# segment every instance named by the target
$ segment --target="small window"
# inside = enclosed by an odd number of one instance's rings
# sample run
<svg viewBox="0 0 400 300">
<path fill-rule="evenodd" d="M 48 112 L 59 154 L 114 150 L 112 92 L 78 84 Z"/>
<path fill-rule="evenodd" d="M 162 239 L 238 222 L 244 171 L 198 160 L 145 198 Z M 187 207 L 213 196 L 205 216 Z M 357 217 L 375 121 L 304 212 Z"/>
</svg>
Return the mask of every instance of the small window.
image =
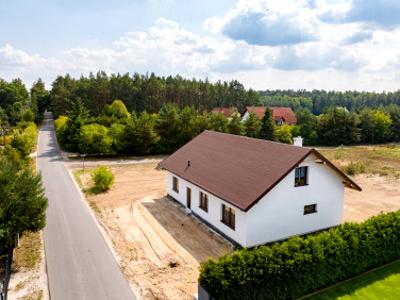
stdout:
<svg viewBox="0 0 400 300">
<path fill-rule="evenodd" d="M 176 191 L 174 192 L 179 193 L 179 183 L 178 178 L 174 177 L 173 177 L 173 191 Z"/>
<path fill-rule="evenodd" d="M 311 213 L 316 213 L 317 211 L 317 204 L 312 204 L 310 205 L 305 205 L 304 208 L 304 215 L 313 214 Z"/>
<path fill-rule="evenodd" d="M 295 187 L 302 186 L 304 186 L 308 184 L 307 179 L 308 167 L 299 167 L 295 169 Z"/>
<path fill-rule="evenodd" d="M 235 228 L 235 210 L 232 208 L 225 206 L 227 205 L 222 204 L 222 218 L 221 222 L 223 223 L 234 230 Z"/>
<path fill-rule="evenodd" d="M 208 195 L 200 191 L 199 207 L 205 211 L 208 212 Z"/>
</svg>

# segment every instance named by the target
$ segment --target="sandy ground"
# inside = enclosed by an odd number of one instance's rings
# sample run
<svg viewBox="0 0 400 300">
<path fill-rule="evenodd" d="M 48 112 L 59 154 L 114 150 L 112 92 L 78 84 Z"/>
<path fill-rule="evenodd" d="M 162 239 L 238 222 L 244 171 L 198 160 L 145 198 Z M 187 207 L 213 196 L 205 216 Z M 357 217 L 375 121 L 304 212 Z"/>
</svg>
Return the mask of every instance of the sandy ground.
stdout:
<svg viewBox="0 0 400 300">
<path fill-rule="evenodd" d="M 358 222 L 366 219 L 381 212 L 386 212 L 398 210 L 400 209 L 400 180 L 394 178 L 375 175 L 358 175 L 355 179 L 357 183 L 364 189 L 360 192 L 349 189 L 345 189 L 345 202 L 344 221 L 354 221 Z"/>
<path fill-rule="evenodd" d="M 136 156 L 129 157 L 105 158 L 101 159 L 95 158 L 79 158 L 76 154 L 72 155 L 66 152 L 62 152 L 62 155 L 66 162 L 67 167 L 72 169 L 77 168 L 81 168 L 85 165 L 85 168 L 93 168 L 100 165 L 105 165 L 109 166 L 114 165 L 128 165 L 133 164 L 154 163 L 158 163 L 164 159 L 166 155 L 158 155 L 142 157 L 134 157 Z"/>
<path fill-rule="evenodd" d="M 87 199 L 105 228 L 121 261 L 121 266 L 129 281 L 139 290 L 142 299 L 191 299 L 197 290 L 197 281 L 199 273 L 199 263 L 209 257 L 217 257 L 232 250 L 232 246 L 223 239 L 209 230 L 192 216 L 188 216 L 180 206 L 171 200 L 166 198 L 165 184 L 166 176 L 165 172 L 156 170 L 156 163 L 126 165 L 116 165 L 111 167 L 116 179 L 113 188 L 107 193 L 95 195 L 87 195 Z M 90 177 L 88 171 L 81 177 L 84 186 L 88 187 L 90 183 Z M 170 264 L 176 264 L 175 268 Z"/>
<path fill-rule="evenodd" d="M 12 274 L 9 286 L 8 300 L 12 300 L 22 299 L 43 300 L 48 300 L 49 298 L 46 272 L 45 267 L 45 261 L 43 243 L 43 237 L 41 232 L 41 243 L 42 245 L 40 253 L 40 261 L 37 267 L 33 269 L 26 269 L 22 268 L 13 273 Z"/>
</svg>

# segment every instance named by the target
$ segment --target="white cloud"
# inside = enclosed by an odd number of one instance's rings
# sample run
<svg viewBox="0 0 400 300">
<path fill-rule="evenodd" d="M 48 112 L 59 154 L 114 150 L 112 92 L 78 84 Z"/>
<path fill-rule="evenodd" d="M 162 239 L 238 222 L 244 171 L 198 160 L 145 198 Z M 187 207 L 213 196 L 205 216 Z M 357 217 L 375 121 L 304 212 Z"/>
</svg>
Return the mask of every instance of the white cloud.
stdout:
<svg viewBox="0 0 400 300">
<path fill-rule="evenodd" d="M 204 27 L 211 32 L 220 32 L 234 40 L 240 40 L 245 41 L 250 44 L 272 46 L 296 44 L 318 39 L 318 21 L 316 17 L 317 12 L 310 8 L 309 1 L 296 1 L 296 5 L 293 5 L 293 1 L 285 0 L 278 1 L 252 0 L 240 0 L 235 7 L 229 11 L 221 18 L 211 18 L 205 21 Z"/>
<path fill-rule="evenodd" d="M 302 47 L 290 47 L 284 48 L 280 51 L 278 56 L 273 65 L 275 68 L 283 70 L 304 70 L 312 71 L 326 69 L 332 69 L 344 71 L 354 71 L 360 68 L 364 63 L 355 55 L 350 52 L 335 46 L 331 47 L 317 44 L 318 45 L 309 45 Z"/>
<path fill-rule="evenodd" d="M 341 15 L 346 15 L 351 6 L 351 2 L 346 0 L 336 0 L 334 4 L 323 0 L 268 0 L 240 0 L 237 5 L 223 16 L 209 18 L 204 23 L 205 33 L 201 35 L 185 29 L 177 22 L 163 18 L 158 19 L 147 30 L 128 32 L 105 47 L 78 47 L 66 49 L 51 57 L 46 57 L 15 48 L 8 44 L 0 48 L 0 77 L 6 78 L 21 77 L 29 83 L 41 77 L 49 83 L 59 74 L 69 73 L 74 76 L 102 70 L 109 72 L 154 72 L 160 75 L 180 74 L 186 77 L 208 77 L 213 80 L 224 79 L 239 79 L 249 87 L 260 88 L 322 88 L 383 90 L 384 89 L 398 89 L 398 67 L 400 63 L 400 52 L 397 41 L 400 40 L 400 29 L 379 27 L 360 22 L 326 22 L 321 16 L 335 18 Z M 260 14 L 255 23 L 261 26 L 267 25 L 253 37 L 244 31 L 251 31 L 251 26 L 242 30 L 243 38 L 230 38 L 224 35 L 227 25 L 237 21 L 243 16 L 254 16 L 254 12 Z M 261 42 L 251 40 L 261 38 Z M 283 41 L 288 38 L 291 42 Z"/>
<path fill-rule="evenodd" d="M 11 44 L 6 44 L 2 47 L 0 47 L 0 77 L 9 80 L 18 77 L 23 79 L 29 84 L 40 77 L 47 79 L 54 79 L 57 74 L 64 72 L 70 68 L 70 64 L 66 63 L 54 58 L 46 58 L 36 54 L 31 54 L 19 49 L 15 49 Z"/>
</svg>

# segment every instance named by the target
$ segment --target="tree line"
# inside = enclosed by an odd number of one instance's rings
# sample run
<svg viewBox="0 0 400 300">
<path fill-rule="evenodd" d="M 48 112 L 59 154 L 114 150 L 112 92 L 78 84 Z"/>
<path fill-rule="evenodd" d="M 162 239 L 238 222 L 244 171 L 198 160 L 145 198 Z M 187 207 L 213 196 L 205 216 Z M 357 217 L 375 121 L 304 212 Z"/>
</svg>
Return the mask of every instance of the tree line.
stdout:
<svg viewBox="0 0 400 300">
<path fill-rule="evenodd" d="M 40 79 L 34 83 L 29 91 L 21 79 L 15 79 L 8 82 L 0 78 L 0 124 L 2 128 L 10 128 L 16 125 L 20 120 L 27 119 L 32 119 L 37 122 L 40 121 L 45 109 L 50 106 L 50 93 L 45 88 L 44 82 Z"/>
<path fill-rule="evenodd" d="M 260 101 L 267 106 L 285 106 L 292 107 L 293 110 L 298 111 L 305 108 L 309 109 L 313 114 L 318 115 L 327 111 L 328 108 L 335 107 L 343 107 L 352 112 L 359 112 L 365 108 L 380 108 L 395 105 L 400 105 L 400 90 L 392 92 L 381 92 L 383 93 L 370 92 L 348 91 L 344 92 L 336 91 L 314 90 L 310 91 L 304 90 L 266 90 L 259 92 L 261 99 Z"/>
<path fill-rule="evenodd" d="M 101 113 L 104 106 L 111 103 L 115 98 L 123 101 L 129 111 L 154 113 L 159 111 L 165 102 L 175 103 L 180 108 L 190 106 L 199 111 L 211 110 L 215 107 L 229 107 L 234 106 L 244 111 L 245 106 L 259 104 L 259 94 L 252 89 L 246 90 L 243 85 L 236 80 L 212 83 L 207 80 L 185 79 L 178 75 L 165 77 L 157 76 L 153 73 L 142 75 L 137 73 L 131 74 L 108 74 L 104 72 L 99 72 L 95 74 L 90 73 L 88 77 L 82 76 L 77 80 L 68 75 L 57 77 L 53 83 L 50 93 L 53 109 L 56 115 L 65 114 L 68 109 L 68 100 L 81 99 L 86 107 L 95 115 Z"/>
<path fill-rule="evenodd" d="M 35 149 L 37 138 L 37 128 L 33 120 L 33 114 L 23 114 L 21 120 L 13 127 L 9 138 L 9 142 L 0 147 L 0 258 L 0 277 L 3 284 L 0 293 L 0 298 L 6 296 L 12 267 L 13 255 L 13 250 L 17 243 L 18 237 L 24 234 L 28 231 L 37 231 L 41 229 L 45 226 L 45 213 L 47 206 L 47 199 L 45 196 L 41 181 L 41 176 L 36 171 L 34 167 L 33 161 L 30 157 L 30 153 Z M 32 119 L 27 120 L 28 116 Z"/>
<path fill-rule="evenodd" d="M 8 82 L 0 78 L 0 132 L 1 136 L 0 147 L 0 267 L 0 276 L 3 284 L 0 293 L 0 298 L 6 296 L 12 266 L 13 252 L 18 236 L 22 235 L 27 231 L 36 231 L 42 229 L 45 224 L 45 213 L 47 206 L 47 199 L 44 194 L 40 176 L 35 169 L 30 154 L 35 149 L 37 141 L 37 128 L 35 122 L 40 122 L 44 111 L 50 102 L 49 93 L 45 88 L 43 81 L 37 80 L 29 91 L 20 79 L 15 79 Z"/>
<path fill-rule="evenodd" d="M 116 155 L 121 154 L 130 155 L 165 154 L 173 152 L 205 130 L 212 130 L 220 132 L 259 138 L 287 143 L 292 143 L 295 136 L 302 136 L 306 145 L 327 145 L 331 146 L 373 143 L 400 142 L 400 106 L 390 106 L 384 109 L 364 109 L 358 114 L 341 107 L 330 108 L 323 114 L 316 116 L 306 109 L 296 112 L 298 121 L 297 125 L 275 125 L 271 110 L 267 108 L 265 114 L 262 119 L 251 113 L 248 119 L 243 121 L 239 113 L 234 113 L 227 118 L 221 113 L 198 112 L 194 107 L 187 106 L 181 109 L 174 103 L 165 103 L 157 113 L 135 112 L 130 113 L 124 103 L 120 100 L 115 100 L 109 105 L 105 105 L 102 111 L 97 115 L 92 115 L 81 100 L 70 102 L 71 107 L 66 114 L 59 117 L 55 122 L 56 131 L 59 143 L 65 150 L 94 155 Z"/>
<path fill-rule="evenodd" d="M 253 115 L 246 122 L 242 122 L 240 114 L 234 114 L 227 119 L 224 115 L 205 112 L 198 112 L 194 107 L 186 106 L 181 109 L 174 103 L 165 103 L 157 113 L 149 113 L 145 111 L 138 113 L 134 112 L 130 113 L 124 103 L 120 100 L 116 100 L 105 106 L 100 114 L 96 116 L 92 116 L 81 100 L 71 102 L 71 107 L 66 114 L 57 118 L 55 122 L 56 133 L 60 144 L 65 150 L 89 154 L 122 154 L 137 155 L 171 153 L 205 130 L 211 130 L 234 134 L 259 137 L 262 127 L 262 121 Z"/>
</svg>

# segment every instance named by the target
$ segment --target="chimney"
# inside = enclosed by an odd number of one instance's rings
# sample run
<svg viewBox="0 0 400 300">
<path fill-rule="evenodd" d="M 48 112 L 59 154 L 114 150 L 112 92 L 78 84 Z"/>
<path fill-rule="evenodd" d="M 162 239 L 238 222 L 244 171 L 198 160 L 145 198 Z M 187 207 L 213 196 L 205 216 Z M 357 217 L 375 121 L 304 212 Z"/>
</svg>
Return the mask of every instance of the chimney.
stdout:
<svg viewBox="0 0 400 300">
<path fill-rule="evenodd" d="M 187 162 L 187 166 L 188 168 L 191 164 L 191 161 L 189 159 Z"/>
<path fill-rule="evenodd" d="M 293 140 L 293 145 L 295 146 L 302 147 L 303 145 L 303 140 L 301 136 L 296 136 L 298 137 L 294 137 Z"/>
</svg>

